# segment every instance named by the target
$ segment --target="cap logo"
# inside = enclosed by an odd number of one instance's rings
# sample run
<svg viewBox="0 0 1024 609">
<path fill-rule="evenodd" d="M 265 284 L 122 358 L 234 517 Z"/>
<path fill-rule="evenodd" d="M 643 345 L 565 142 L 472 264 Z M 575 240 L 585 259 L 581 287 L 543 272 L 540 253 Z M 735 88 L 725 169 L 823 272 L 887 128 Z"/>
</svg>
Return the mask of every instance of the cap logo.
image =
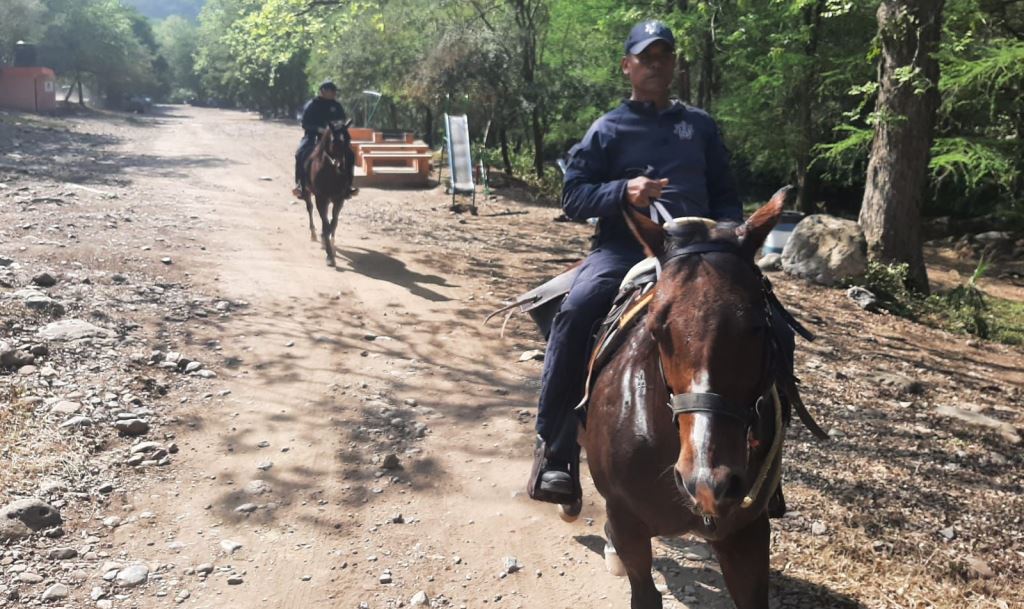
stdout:
<svg viewBox="0 0 1024 609">
<path fill-rule="evenodd" d="M 650 35 L 654 35 L 658 32 L 659 28 L 659 24 L 656 22 L 650 22 L 645 25 L 645 30 L 646 34 Z"/>
</svg>

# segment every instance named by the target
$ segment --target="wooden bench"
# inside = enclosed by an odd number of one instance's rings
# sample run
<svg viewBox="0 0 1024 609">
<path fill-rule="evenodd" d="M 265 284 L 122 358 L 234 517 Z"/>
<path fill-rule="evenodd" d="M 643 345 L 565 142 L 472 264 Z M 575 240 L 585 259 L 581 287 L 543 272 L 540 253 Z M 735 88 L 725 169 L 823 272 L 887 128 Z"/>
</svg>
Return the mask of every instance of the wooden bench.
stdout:
<svg viewBox="0 0 1024 609">
<path fill-rule="evenodd" d="M 426 144 L 420 143 L 395 143 L 391 144 L 369 143 L 361 143 L 357 146 L 353 144 L 353 149 L 356 155 L 356 160 L 357 164 L 362 164 L 364 154 L 369 153 L 385 152 L 389 153 L 394 152 L 422 153 L 429 152 L 429 148 Z"/>
<path fill-rule="evenodd" d="M 434 153 L 426 152 L 395 151 L 393 152 L 371 151 L 373 152 L 363 152 L 361 164 L 366 175 L 371 176 L 377 173 L 395 173 L 395 169 L 407 169 L 409 173 L 416 173 L 424 177 L 428 177 L 430 173 L 430 163 Z"/>
</svg>

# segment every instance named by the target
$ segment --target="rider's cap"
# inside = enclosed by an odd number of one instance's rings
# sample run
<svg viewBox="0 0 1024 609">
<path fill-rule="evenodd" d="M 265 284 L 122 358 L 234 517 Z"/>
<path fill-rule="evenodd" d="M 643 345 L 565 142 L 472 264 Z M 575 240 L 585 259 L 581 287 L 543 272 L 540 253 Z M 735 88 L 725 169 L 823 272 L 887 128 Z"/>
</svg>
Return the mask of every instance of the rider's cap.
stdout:
<svg viewBox="0 0 1024 609">
<path fill-rule="evenodd" d="M 662 22 L 657 20 L 646 20 L 635 25 L 632 29 L 625 43 L 625 51 L 627 55 L 636 55 L 641 53 L 654 42 L 661 41 L 665 42 L 674 50 L 676 45 L 674 36 L 669 27 Z"/>
<path fill-rule="evenodd" d="M 334 82 L 330 80 L 326 80 L 321 83 L 319 90 L 321 91 L 326 90 L 337 91 L 338 89 Z"/>
</svg>

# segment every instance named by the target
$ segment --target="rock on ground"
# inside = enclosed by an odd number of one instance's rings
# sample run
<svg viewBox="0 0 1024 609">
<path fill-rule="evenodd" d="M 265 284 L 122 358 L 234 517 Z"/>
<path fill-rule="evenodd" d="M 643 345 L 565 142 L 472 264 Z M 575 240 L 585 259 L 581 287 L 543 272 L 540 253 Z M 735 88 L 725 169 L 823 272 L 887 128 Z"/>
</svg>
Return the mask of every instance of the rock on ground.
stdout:
<svg viewBox="0 0 1024 609">
<path fill-rule="evenodd" d="M 862 229 L 856 222 L 821 214 L 807 216 L 796 226 L 782 253 L 782 266 L 786 273 L 828 286 L 863 276 L 867 269 L 867 245 Z"/>
<path fill-rule="evenodd" d="M 114 336 L 114 332 L 79 319 L 68 319 L 48 324 L 38 330 L 38 335 L 44 339 L 54 341 L 69 341 L 87 338 L 105 338 Z"/>
<path fill-rule="evenodd" d="M 28 536 L 32 533 L 43 529 L 60 525 L 62 520 L 57 509 L 37 498 L 29 498 L 15 501 L 0 509 L 0 541 L 21 539 Z"/>
</svg>

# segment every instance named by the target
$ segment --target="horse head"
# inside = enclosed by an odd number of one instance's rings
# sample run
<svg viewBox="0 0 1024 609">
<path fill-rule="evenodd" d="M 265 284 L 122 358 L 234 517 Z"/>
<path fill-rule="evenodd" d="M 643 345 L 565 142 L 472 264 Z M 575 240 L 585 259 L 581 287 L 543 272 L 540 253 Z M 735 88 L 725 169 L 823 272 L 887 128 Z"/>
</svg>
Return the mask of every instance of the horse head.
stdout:
<svg viewBox="0 0 1024 609">
<path fill-rule="evenodd" d="M 627 222 L 649 254 L 658 258 L 663 270 L 646 319 L 647 329 L 655 340 L 677 430 L 680 449 L 673 470 L 677 488 L 692 504 L 693 511 L 706 517 L 723 517 L 746 497 L 757 476 L 758 412 L 764 399 L 772 399 L 771 330 L 763 282 L 753 257 L 779 219 L 788 189 L 782 189 L 742 225 L 699 219 L 683 219 L 660 226 L 630 207 L 626 212 Z"/>
<path fill-rule="evenodd" d="M 343 173 L 346 168 L 347 158 L 345 152 L 348 148 L 350 144 L 350 137 L 347 128 L 347 124 L 343 124 L 339 121 L 334 121 L 328 127 L 324 129 L 320 137 L 319 147 L 327 162 L 337 170 Z"/>
</svg>

